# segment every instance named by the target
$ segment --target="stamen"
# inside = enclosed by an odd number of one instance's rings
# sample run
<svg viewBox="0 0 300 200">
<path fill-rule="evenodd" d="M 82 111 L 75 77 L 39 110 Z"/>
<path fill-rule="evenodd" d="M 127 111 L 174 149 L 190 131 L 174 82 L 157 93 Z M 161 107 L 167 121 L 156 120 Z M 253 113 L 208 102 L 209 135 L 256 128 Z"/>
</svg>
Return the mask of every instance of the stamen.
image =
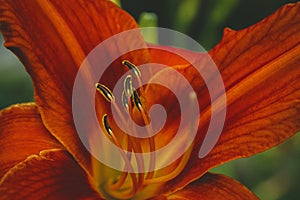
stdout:
<svg viewBox="0 0 300 200">
<path fill-rule="evenodd" d="M 115 100 L 115 98 L 113 94 L 110 90 L 110 89 L 105 86 L 105 85 L 98 83 L 96 83 L 96 87 L 99 92 L 103 95 L 108 102 L 116 101 Z"/>
<path fill-rule="evenodd" d="M 144 91 L 142 86 L 143 86 L 141 79 L 141 72 L 138 68 L 137 66 L 136 66 L 132 63 L 127 60 L 123 60 L 122 63 L 124 65 L 131 70 L 132 70 L 136 77 L 138 84 L 138 88 L 140 88 L 140 93 L 143 94 L 144 94 Z"/>
<path fill-rule="evenodd" d="M 190 157 L 194 144 L 193 142 L 188 149 L 186 151 L 181 157 L 181 159 L 175 169 L 170 172 L 170 173 L 160 177 L 156 177 L 151 179 L 146 179 L 144 182 L 145 185 L 158 183 L 165 182 L 166 182 L 173 179 L 179 175 L 182 171 L 186 165 Z M 195 92 L 191 92 L 189 95 L 190 104 L 189 107 L 189 111 L 191 115 L 191 119 L 195 119 L 197 116 L 195 110 L 196 109 L 192 106 L 197 102 L 197 97 Z M 195 120 L 191 120 L 190 123 L 190 130 L 192 131 L 196 131 L 197 129 L 197 125 L 198 125 Z"/>
<path fill-rule="evenodd" d="M 130 97 L 131 96 L 133 91 L 132 82 L 132 77 L 133 76 L 129 75 L 125 78 L 124 83 L 124 90 L 127 96 L 128 97 Z"/>
<path fill-rule="evenodd" d="M 136 66 L 127 60 L 123 60 L 125 61 L 122 61 L 123 66 L 124 65 L 134 72 L 134 73 L 137 77 L 141 77 L 141 73 L 139 69 L 136 67 L 138 66 Z"/>
<path fill-rule="evenodd" d="M 137 153 L 135 157 L 137 162 L 139 174 L 138 172 L 139 188 L 139 189 L 143 189 L 142 188 L 144 177 L 144 173 L 142 173 L 144 170 L 145 169 L 143 156 L 138 156 Z M 133 138 L 131 138 L 130 141 L 131 145 L 132 143 L 133 152 L 142 152 L 141 144 Z M 124 101 L 130 102 L 129 104 L 128 102 L 128 112 L 127 112 L 129 115 L 129 111 L 132 110 L 132 106 L 131 102 L 130 103 L 132 93 L 133 93 L 133 88 L 130 96 L 126 96 L 125 93 L 125 87 L 124 89 L 123 94 L 124 96 L 122 97 L 127 99 Z M 133 124 L 132 120 L 128 120 L 128 123 L 129 129 L 133 131 L 133 132 L 137 132 L 133 125 Z M 131 117 L 130 115 L 129 117 Z"/>
<path fill-rule="evenodd" d="M 129 170 L 132 171 L 133 171 L 133 167 L 130 162 L 130 161 L 127 156 L 123 150 L 121 150 L 122 148 L 119 142 L 113 133 L 113 132 L 107 120 L 107 114 L 105 114 L 102 119 L 103 121 L 104 126 L 107 132 L 111 137 L 112 141 L 114 142 L 117 147 L 119 147 L 121 156 L 122 156 L 125 162 L 126 167 L 129 167 Z M 134 173 L 130 173 L 131 178 L 132 182 L 132 184 L 131 191 L 130 191 L 127 193 L 123 193 L 121 194 L 127 197 L 125 198 L 130 198 L 134 196 L 138 189 L 138 184 L 136 175 Z M 111 193 L 115 193 L 116 197 L 118 194 L 113 191 L 111 191 Z M 122 183 L 122 180 L 121 181 Z"/>
<path fill-rule="evenodd" d="M 126 121 L 119 108 L 115 101 L 115 98 L 113 94 L 109 88 L 102 84 L 96 83 L 96 87 L 99 92 L 103 95 L 108 102 L 110 102 L 115 109 L 121 119 L 121 121 L 125 124 Z"/>
<path fill-rule="evenodd" d="M 141 101 L 137 92 L 134 88 L 133 91 L 133 101 L 142 115 L 143 120 L 146 125 L 148 125 L 146 129 L 147 129 L 147 135 L 149 136 L 148 138 L 151 155 L 150 156 L 150 162 L 149 171 L 146 176 L 146 179 L 151 179 L 153 176 L 154 172 L 153 172 L 155 165 L 155 145 L 154 138 L 152 137 L 150 137 L 151 133 L 153 132 L 152 129 L 149 118 L 147 114 L 142 105 Z"/>
<path fill-rule="evenodd" d="M 142 108 L 142 104 L 138 95 L 135 89 L 133 91 L 133 99 L 134 103 L 137 107 L 139 110 L 140 112 Z"/>
<path fill-rule="evenodd" d="M 150 133 L 154 132 L 153 131 L 151 126 L 150 121 L 144 109 L 140 103 L 139 111 L 141 112 L 144 123 L 148 125 L 146 129 L 147 135 L 149 136 L 148 139 L 150 147 L 150 162 L 149 171 L 146 176 L 146 179 L 150 179 L 152 178 L 154 174 L 155 160 L 155 145 L 154 138 L 152 137 L 150 137 Z"/>
<path fill-rule="evenodd" d="M 123 91 L 122 96 L 122 102 L 124 107 L 127 112 L 129 112 L 129 105 L 128 98 L 125 92 L 126 91 Z"/>
<path fill-rule="evenodd" d="M 128 114 L 130 113 L 128 112 L 132 109 L 132 105 L 130 101 L 132 97 L 133 102 L 134 97 L 136 99 L 135 101 L 136 103 L 140 102 L 139 98 L 136 92 L 135 97 L 132 94 L 134 93 L 135 89 L 133 89 L 132 83 L 132 79 L 131 75 L 129 75 L 125 78 L 124 83 L 124 89 L 122 95 L 122 102 Z M 136 155 L 136 159 L 138 167 L 138 169 L 140 173 L 138 175 L 139 185 L 139 189 L 142 189 L 142 187 L 144 179 L 144 173 L 141 172 L 143 172 L 145 167 L 144 164 L 143 157 Z M 134 139 L 130 139 L 130 143 L 132 144 L 133 152 L 142 152 L 142 149 L 140 143 L 139 143 Z M 128 123 L 130 123 L 128 125 L 133 132 L 136 132 L 135 128 L 132 125 L 131 121 L 129 119 Z M 137 77 L 138 81 L 140 81 L 139 77 Z M 137 105 L 141 105 L 141 103 L 139 104 L 135 104 Z"/>
<path fill-rule="evenodd" d="M 105 114 L 102 119 L 103 123 L 107 133 L 108 133 L 111 138 L 112 136 L 112 130 L 109 124 L 108 123 L 107 118 L 107 114 Z"/>
</svg>

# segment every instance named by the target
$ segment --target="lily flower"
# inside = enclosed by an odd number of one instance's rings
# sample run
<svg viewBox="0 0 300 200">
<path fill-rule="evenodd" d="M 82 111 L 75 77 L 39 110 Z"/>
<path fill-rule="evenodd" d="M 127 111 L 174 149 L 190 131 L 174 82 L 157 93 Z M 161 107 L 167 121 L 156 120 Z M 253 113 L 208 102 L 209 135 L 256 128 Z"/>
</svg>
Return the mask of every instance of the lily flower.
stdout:
<svg viewBox="0 0 300 200">
<path fill-rule="evenodd" d="M 34 0 L 30 1 L 16 0 L 0 0 L 0 29 L 5 39 L 5 46 L 15 53 L 25 66 L 33 81 L 35 94 L 35 103 L 18 104 L 0 111 L 0 199 L 258 199 L 254 194 L 239 182 L 223 175 L 208 173 L 209 169 L 235 159 L 254 155 L 282 143 L 300 130 L 300 3 L 288 4 L 260 22 L 244 30 L 236 31 L 225 29 L 223 39 L 208 53 L 218 67 L 225 85 L 227 102 L 227 113 L 223 131 L 214 148 L 203 158 L 197 157 L 209 124 L 211 104 L 204 81 L 197 78 L 195 71 L 185 60 L 168 51 L 158 50 L 149 45 L 145 50 L 128 53 L 114 61 L 97 84 L 96 109 L 100 125 L 114 145 L 136 152 L 154 151 L 169 142 L 172 138 L 178 122 L 179 111 L 172 108 L 176 104 L 169 91 L 151 86 L 135 91 L 133 97 L 123 101 L 129 112 L 140 123 L 148 123 L 147 119 L 148 106 L 157 103 L 166 105 L 168 118 L 162 131 L 152 139 L 126 139 L 111 117 L 110 107 L 114 97 L 111 90 L 118 79 L 130 68 L 138 75 L 144 76 L 136 66 L 150 62 L 164 64 L 171 67 L 184 75 L 196 91 L 200 109 L 207 120 L 200 119 L 197 135 L 193 143 L 182 156 L 163 169 L 142 173 L 132 173 L 115 170 L 97 161 L 85 147 L 77 134 L 72 113 L 72 91 L 76 75 L 84 59 L 98 44 L 116 34 L 139 27 L 133 18 L 123 10 L 107 0 L 80 0 L 58 1 Z M 169 47 L 162 47 L 174 51 L 181 51 L 193 56 L 200 61 L 202 54 Z M 136 42 L 145 43 L 141 35 L 128 40 L 128 46 Z M 158 71 L 151 79 L 165 79 L 165 74 Z M 131 90 L 131 78 L 127 78 L 126 86 Z M 112 50 L 108 47 L 106 54 L 110 57 Z M 143 160 L 138 160 L 138 166 L 145 164 Z"/>
</svg>

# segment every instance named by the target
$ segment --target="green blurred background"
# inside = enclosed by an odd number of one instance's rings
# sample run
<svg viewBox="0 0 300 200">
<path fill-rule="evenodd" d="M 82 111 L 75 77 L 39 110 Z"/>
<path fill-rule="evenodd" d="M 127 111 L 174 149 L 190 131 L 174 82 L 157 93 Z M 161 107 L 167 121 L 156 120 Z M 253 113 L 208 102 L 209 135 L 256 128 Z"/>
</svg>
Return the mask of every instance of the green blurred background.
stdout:
<svg viewBox="0 0 300 200">
<path fill-rule="evenodd" d="M 284 4 L 298 1 L 262 0 L 166 0 L 162 1 L 154 0 L 124 0 L 120 2 L 122 7 L 135 17 L 135 19 L 145 25 L 155 25 L 176 30 L 184 33 L 198 41 L 202 46 L 208 50 L 212 48 L 221 38 L 224 27 L 229 27 L 236 30 L 245 28 L 257 22 L 272 13 Z M 212 170 L 213 172 L 223 173 L 240 181 L 258 195 L 261 199 L 272 200 L 278 199 L 283 200 L 298 200 L 300 197 L 300 188 L 298 184 L 300 179 L 300 133 L 279 146 L 265 152 L 246 159 L 240 159 L 221 166 Z M 26 102 L 33 101 L 33 90 L 31 80 L 22 65 L 14 55 L 3 47 L 3 39 L 1 36 L 0 41 L 0 109 L 19 102 Z"/>
</svg>

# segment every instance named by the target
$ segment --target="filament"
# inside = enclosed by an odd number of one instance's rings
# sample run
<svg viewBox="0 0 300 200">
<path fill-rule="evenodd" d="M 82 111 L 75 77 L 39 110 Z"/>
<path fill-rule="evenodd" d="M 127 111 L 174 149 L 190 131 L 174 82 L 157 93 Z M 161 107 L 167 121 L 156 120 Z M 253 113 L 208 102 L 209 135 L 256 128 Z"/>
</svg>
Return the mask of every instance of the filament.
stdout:
<svg viewBox="0 0 300 200">
<path fill-rule="evenodd" d="M 192 151 L 192 147 L 193 145 L 190 146 L 188 150 L 184 153 L 179 163 L 176 167 L 174 171 L 173 169 L 170 174 L 169 172 L 168 174 L 163 176 L 150 179 L 146 179 L 144 182 L 145 185 L 158 183 L 165 182 L 169 181 L 173 179 L 180 174 L 186 165 Z"/>
<path fill-rule="evenodd" d="M 112 140 L 117 147 L 119 147 L 119 151 L 125 162 L 126 167 L 127 167 L 130 169 L 128 170 L 133 172 L 133 168 L 129 160 L 128 159 L 126 154 L 121 150 L 122 148 L 119 142 L 115 136 L 108 123 L 107 118 L 107 114 L 105 114 L 102 119 L 103 119 L 103 123 L 106 130 L 110 136 Z M 133 196 L 136 192 L 138 188 L 137 178 L 136 177 L 134 173 L 130 173 L 131 178 L 132 182 L 132 191 L 126 195 L 126 199 L 128 196 L 129 198 Z M 124 195 L 126 194 L 121 193 Z"/>
</svg>

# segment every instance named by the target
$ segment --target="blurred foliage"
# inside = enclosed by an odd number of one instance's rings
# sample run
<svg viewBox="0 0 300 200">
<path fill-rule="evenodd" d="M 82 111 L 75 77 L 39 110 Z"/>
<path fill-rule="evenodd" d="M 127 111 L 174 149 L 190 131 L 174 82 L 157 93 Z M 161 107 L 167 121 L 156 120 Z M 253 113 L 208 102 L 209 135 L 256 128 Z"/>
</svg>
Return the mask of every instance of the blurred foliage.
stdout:
<svg viewBox="0 0 300 200">
<path fill-rule="evenodd" d="M 203 46 L 208 50 L 214 46 L 221 39 L 223 30 L 226 26 L 236 30 L 248 27 L 274 12 L 283 5 L 290 2 L 298 2 L 295 0 L 219 0 L 166 0 L 162 1 L 148 0 L 122 0 L 122 7 L 130 13 L 137 21 L 142 12 L 154 12 L 158 17 L 158 26 L 161 27 L 173 29 L 184 33 L 198 41 Z"/>
<path fill-rule="evenodd" d="M 137 19 L 144 26 L 158 26 L 173 29 L 184 33 L 195 39 L 208 50 L 212 48 L 221 39 L 223 30 L 226 26 L 236 30 L 247 27 L 255 23 L 274 12 L 281 6 L 289 2 L 298 2 L 294 0 L 250 0 L 246 1 L 242 0 L 167 0 L 163 1 L 145 0 L 114 0 Z M 211 170 L 218 173 L 223 173 L 237 179 L 257 194 L 260 198 L 265 199 L 295 200 L 299 199 L 300 193 L 298 182 L 300 175 L 299 171 L 300 167 L 300 134 L 299 134 L 277 147 L 249 158 L 236 160 Z M 0 52 L 0 109 L 15 103 L 33 101 L 33 92 L 31 80 L 16 57 L 1 45 Z M 155 35 L 152 35 L 154 41 L 157 39 Z M 0 44 L 2 44 L 2 38 L 0 38 Z"/>
<path fill-rule="evenodd" d="M 110 0 L 116 4 L 116 5 L 121 6 L 121 4 L 120 0 Z"/>
<path fill-rule="evenodd" d="M 139 18 L 139 25 L 141 28 L 146 27 L 151 27 L 151 30 L 147 29 L 146 32 L 143 28 L 141 31 L 143 35 L 143 36 L 147 42 L 154 44 L 158 44 L 158 33 L 155 27 L 157 27 L 158 26 L 157 21 L 158 21 L 157 16 L 155 13 L 146 12 L 142 12 Z"/>
<path fill-rule="evenodd" d="M 298 183 L 300 179 L 299 168 L 300 170 L 300 134 L 298 133 L 292 138 L 280 145 L 262 153 L 246 158 L 238 159 L 222 165 L 211 170 L 212 172 L 225 174 L 238 180 L 250 189 L 263 200 L 298 200 L 300 193 Z"/>
<path fill-rule="evenodd" d="M 3 39 L 1 33 L 0 36 L 0 92 L 0 109 L 4 108 L 12 104 L 24 102 L 33 102 L 33 88 L 30 76 L 26 73 L 24 68 L 21 63 L 14 54 L 13 54 L 8 50 L 3 47 Z"/>
</svg>

